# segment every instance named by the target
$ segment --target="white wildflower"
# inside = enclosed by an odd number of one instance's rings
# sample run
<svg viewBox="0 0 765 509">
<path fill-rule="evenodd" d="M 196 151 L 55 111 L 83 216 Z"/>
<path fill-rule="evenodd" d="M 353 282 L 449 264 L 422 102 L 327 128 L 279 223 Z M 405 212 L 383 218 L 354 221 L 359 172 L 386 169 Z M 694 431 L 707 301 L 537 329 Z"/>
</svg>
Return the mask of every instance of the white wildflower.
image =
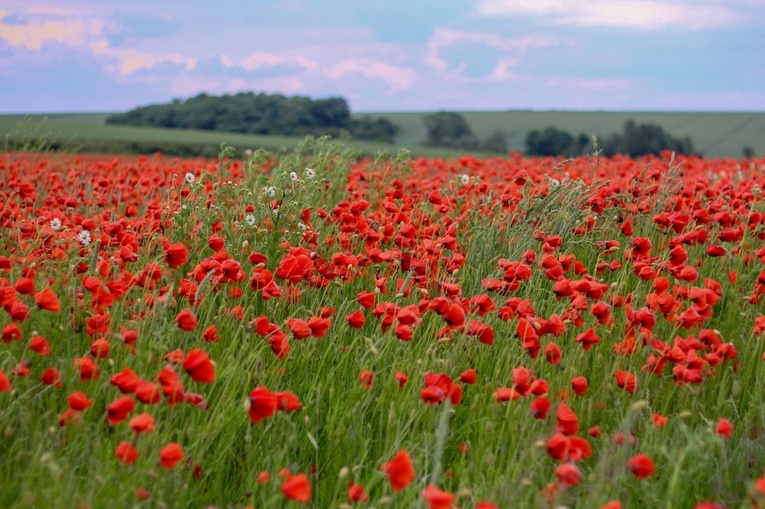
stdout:
<svg viewBox="0 0 765 509">
<path fill-rule="evenodd" d="M 560 185 L 560 181 L 554 178 L 550 178 L 549 187 L 553 187 L 551 188 L 557 187 Z"/>
<path fill-rule="evenodd" d="M 466 174 L 461 174 L 463 175 L 460 175 L 459 179 L 462 185 L 468 185 L 470 182 L 470 176 Z"/>
<path fill-rule="evenodd" d="M 62 223 L 60 219 L 58 218 L 53 218 L 50 222 L 50 226 L 53 230 L 57 231 L 61 229 L 62 227 Z"/>
<path fill-rule="evenodd" d="M 187 183 L 192 184 L 195 182 L 195 175 L 191 172 L 189 172 L 185 174 L 185 179 Z"/>
<path fill-rule="evenodd" d="M 253 153 L 252 149 L 246 149 L 244 153 L 245 157 L 248 158 L 252 157 Z"/>
<path fill-rule="evenodd" d="M 306 230 L 309 228 L 308 225 L 307 225 L 301 221 L 299 221 L 298 224 L 298 226 L 300 229 L 305 231 Z"/>
<path fill-rule="evenodd" d="M 255 226 L 255 225 L 257 221 L 255 215 L 250 213 L 245 216 L 245 221 L 248 225 L 252 227 Z"/>
<path fill-rule="evenodd" d="M 275 196 L 276 192 L 276 188 L 272 186 L 266 186 L 263 191 L 268 197 L 272 198 Z"/>
<path fill-rule="evenodd" d="M 312 179 L 316 176 L 316 172 L 315 169 L 310 168 L 306 168 L 305 171 L 306 177 L 310 179 Z"/>
<path fill-rule="evenodd" d="M 293 181 L 297 181 L 299 178 L 297 173 L 293 171 L 294 172 L 290 172 L 290 176 Z"/>
<path fill-rule="evenodd" d="M 89 245 L 91 242 L 91 236 L 90 232 L 86 230 L 82 230 L 78 235 L 78 240 L 80 244 L 85 245 Z"/>
</svg>

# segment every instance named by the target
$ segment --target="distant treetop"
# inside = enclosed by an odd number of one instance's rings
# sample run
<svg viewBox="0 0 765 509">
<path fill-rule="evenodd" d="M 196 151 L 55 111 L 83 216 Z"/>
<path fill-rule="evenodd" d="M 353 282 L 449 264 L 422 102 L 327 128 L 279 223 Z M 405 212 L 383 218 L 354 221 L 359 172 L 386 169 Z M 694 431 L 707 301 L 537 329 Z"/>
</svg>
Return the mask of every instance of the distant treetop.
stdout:
<svg viewBox="0 0 765 509">
<path fill-rule="evenodd" d="M 399 128 L 387 119 L 366 117 L 353 120 L 347 101 L 341 97 L 332 97 L 324 99 L 313 99 L 301 96 L 288 97 L 278 94 L 244 92 L 233 95 L 212 96 L 203 93 L 186 100 L 176 99 L 169 103 L 144 106 L 107 118 L 106 123 L 113 124 L 225 131 L 266 135 L 300 136 L 311 135 L 330 135 L 336 137 L 347 135 L 360 139 L 393 142 Z"/>
</svg>

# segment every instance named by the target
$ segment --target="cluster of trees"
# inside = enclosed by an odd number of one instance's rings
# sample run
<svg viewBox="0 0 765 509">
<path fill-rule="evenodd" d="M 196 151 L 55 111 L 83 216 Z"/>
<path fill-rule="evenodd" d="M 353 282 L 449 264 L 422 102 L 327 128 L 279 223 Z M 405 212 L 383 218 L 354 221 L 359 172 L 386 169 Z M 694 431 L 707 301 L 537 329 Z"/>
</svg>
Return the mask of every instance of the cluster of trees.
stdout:
<svg viewBox="0 0 765 509">
<path fill-rule="evenodd" d="M 257 134 L 266 134 L 290 136 L 327 135 L 338 137 L 348 134 L 354 138 L 392 143 L 400 128 L 385 118 L 364 117 L 352 120 L 349 107 L 345 99 L 338 97 L 314 100 L 303 96 L 287 97 L 283 95 L 247 92 L 233 95 L 213 96 L 203 93 L 186 100 L 176 99 L 169 103 L 139 107 L 124 113 L 110 116 L 105 122 L 112 124 L 212 130 Z"/>
<path fill-rule="evenodd" d="M 459 113 L 443 111 L 423 116 L 428 132 L 426 146 L 449 148 L 460 150 L 477 150 L 498 153 L 507 153 L 506 134 L 500 130 L 494 131 L 489 137 L 482 141 L 476 137 L 467 121 Z"/>
<path fill-rule="evenodd" d="M 648 123 L 637 124 L 632 120 L 628 120 L 624 125 L 621 132 L 617 132 L 603 137 L 596 137 L 598 141 L 598 147 L 606 157 L 621 154 L 633 157 L 649 154 L 658 155 L 661 151 L 666 150 L 687 155 L 696 154 L 693 142 L 689 137 L 681 138 L 674 137 L 665 131 L 660 125 Z M 583 132 L 576 137 L 571 134 L 553 127 L 548 127 L 542 130 L 533 130 L 527 133 L 526 140 L 526 151 L 527 155 L 546 156 L 562 155 L 568 157 L 574 157 L 591 152 L 594 148 L 592 139 Z"/>
</svg>

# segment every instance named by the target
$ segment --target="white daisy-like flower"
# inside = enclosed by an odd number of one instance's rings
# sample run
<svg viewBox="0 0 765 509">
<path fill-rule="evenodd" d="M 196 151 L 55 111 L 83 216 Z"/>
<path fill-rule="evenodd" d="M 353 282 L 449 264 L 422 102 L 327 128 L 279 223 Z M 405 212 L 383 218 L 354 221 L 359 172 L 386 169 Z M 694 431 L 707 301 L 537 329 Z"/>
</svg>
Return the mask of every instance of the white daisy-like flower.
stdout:
<svg viewBox="0 0 765 509">
<path fill-rule="evenodd" d="M 187 183 L 192 184 L 195 182 L 195 175 L 191 172 L 189 172 L 185 174 L 185 179 Z"/>
<path fill-rule="evenodd" d="M 311 168 L 307 168 L 306 167 L 305 172 L 307 178 L 312 179 L 316 176 L 316 172 L 315 169 Z"/>
<path fill-rule="evenodd" d="M 245 221 L 248 225 L 252 227 L 255 226 L 256 222 L 257 222 L 256 217 L 252 214 L 247 214 L 245 217 Z"/>
<path fill-rule="evenodd" d="M 275 196 L 276 192 L 276 188 L 272 186 L 268 186 L 263 189 L 264 193 L 271 198 L 273 198 Z"/>
<path fill-rule="evenodd" d="M 60 219 L 58 218 L 53 218 L 50 222 L 50 226 L 53 230 L 57 231 L 61 229 L 62 227 L 62 223 Z"/>
<path fill-rule="evenodd" d="M 553 187 L 557 187 L 560 185 L 560 181 L 554 178 L 551 178 L 550 181 L 549 186 L 555 188 Z"/>
<path fill-rule="evenodd" d="M 462 185 L 468 185 L 470 182 L 470 176 L 466 174 L 461 174 L 463 175 L 460 175 L 459 179 Z"/>
<path fill-rule="evenodd" d="M 299 221 L 298 224 L 298 226 L 300 229 L 305 231 L 306 230 L 309 228 L 308 225 L 307 225 L 301 221 Z"/>
<path fill-rule="evenodd" d="M 297 173 L 293 171 L 294 172 L 290 172 L 290 176 L 293 181 L 297 181 L 299 178 Z"/>
<path fill-rule="evenodd" d="M 91 236 L 90 232 L 86 230 L 82 230 L 78 235 L 78 240 L 80 244 L 85 245 L 89 245 L 91 242 Z"/>
</svg>

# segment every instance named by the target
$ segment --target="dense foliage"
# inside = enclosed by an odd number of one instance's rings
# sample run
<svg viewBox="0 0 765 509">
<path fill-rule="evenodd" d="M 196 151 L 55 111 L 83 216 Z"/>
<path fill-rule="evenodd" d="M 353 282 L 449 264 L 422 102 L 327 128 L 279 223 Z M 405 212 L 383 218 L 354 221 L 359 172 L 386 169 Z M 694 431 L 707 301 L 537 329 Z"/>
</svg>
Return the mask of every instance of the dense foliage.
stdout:
<svg viewBox="0 0 765 509">
<path fill-rule="evenodd" d="M 0 428 L 0 507 L 214 507 L 234 509 L 284 507 L 560 508 L 765 508 L 765 406 L 761 405 L 765 369 L 765 160 L 707 160 L 692 156 L 556 158 L 409 159 L 404 152 L 393 158 L 362 159 L 334 144 L 310 139 L 281 159 L 260 150 L 244 161 L 225 153 L 217 160 L 7 153 L 0 156 Z"/>
<path fill-rule="evenodd" d="M 447 148 L 468 151 L 482 151 L 502 154 L 507 153 L 506 137 L 503 131 L 495 130 L 485 141 L 480 141 L 464 117 L 456 112 L 441 111 L 436 113 L 425 115 L 423 119 L 428 132 L 425 146 Z"/>
<path fill-rule="evenodd" d="M 289 136 L 326 135 L 337 137 L 348 135 L 358 139 L 380 141 L 392 143 L 399 128 L 385 118 L 364 117 L 352 120 L 349 107 L 345 99 L 337 97 L 322 99 L 313 99 L 301 96 L 287 97 L 283 95 L 247 92 L 233 95 L 213 96 L 204 93 L 186 100 L 177 99 L 167 104 L 159 104 L 140 107 L 127 112 L 110 116 L 105 122 L 111 124 L 211 130 L 257 134 L 268 134 Z"/>
<path fill-rule="evenodd" d="M 695 154 L 694 144 L 690 138 L 678 138 L 669 134 L 660 125 L 649 123 L 636 124 L 633 120 L 628 120 L 623 126 L 622 131 L 603 136 L 596 136 L 598 146 L 604 156 L 612 156 L 619 154 L 635 157 L 651 154 L 657 155 L 666 150 L 680 154 L 691 155 Z M 528 132 L 526 138 L 526 154 L 533 156 L 552 156 L 561 155 L 569 157 L 580 156 L 592 151 L 594 147 L 591 136 L 581 133 L 575 137 L 566 131 L 551 126 L 541 130 L 533 130 Z"/>
</svg>

